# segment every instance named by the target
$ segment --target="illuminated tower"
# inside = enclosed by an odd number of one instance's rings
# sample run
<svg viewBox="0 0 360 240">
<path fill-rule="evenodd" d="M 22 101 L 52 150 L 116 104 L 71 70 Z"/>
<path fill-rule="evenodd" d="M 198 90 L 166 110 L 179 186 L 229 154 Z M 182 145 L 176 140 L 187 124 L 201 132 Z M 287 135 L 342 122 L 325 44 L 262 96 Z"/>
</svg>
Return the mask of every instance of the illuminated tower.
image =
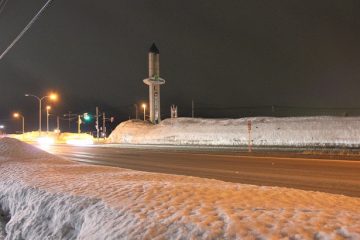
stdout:
<svg viewBox="0 0 360 240">
<path fill-rule="evenodd" d="M 153 43 L 150 49 L 148 54 L 149 60 L 148 59 L 149 69 L 149 76 L 148 78 L 143 80 L 145 84 L 149 85 L 149 98 L 150 112 L 150 116 L 149 118 L 152 123 L 156 124 L 160 123 L 161 119 L 160 102 L 160 85 L 165 84 L 165 80 L 161 78 L 160 77 L 160 70 L 159 51 L 155 44 Z"/>
</svg>

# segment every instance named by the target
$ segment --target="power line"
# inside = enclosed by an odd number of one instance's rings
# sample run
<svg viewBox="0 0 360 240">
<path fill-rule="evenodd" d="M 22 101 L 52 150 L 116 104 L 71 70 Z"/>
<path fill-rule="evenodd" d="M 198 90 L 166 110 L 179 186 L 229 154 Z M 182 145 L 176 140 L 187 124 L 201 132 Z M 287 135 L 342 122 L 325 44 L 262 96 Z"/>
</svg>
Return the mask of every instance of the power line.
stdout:
<svg viewBox="0 0 360 240">
<path fill-rule="evenodd" d="M 31 20 L 26 26 L 20 33 L 12 42 L 5 50 L 0 56 L 0 62 L 2 59 L 11 49 L 21 38 L 30 28 L 32 26 L 42 13 L 48 6 L 52 1 L 53 0 L 48 0 L 45 4 Z M 8 0 L 4 0 L 6 1 Z"/>
<path fill-rule="evenodd" d="M 2 0 L 0 3 L 0 16 L 3 11 L 8 1 L 9 0 Z"/>
</svg>

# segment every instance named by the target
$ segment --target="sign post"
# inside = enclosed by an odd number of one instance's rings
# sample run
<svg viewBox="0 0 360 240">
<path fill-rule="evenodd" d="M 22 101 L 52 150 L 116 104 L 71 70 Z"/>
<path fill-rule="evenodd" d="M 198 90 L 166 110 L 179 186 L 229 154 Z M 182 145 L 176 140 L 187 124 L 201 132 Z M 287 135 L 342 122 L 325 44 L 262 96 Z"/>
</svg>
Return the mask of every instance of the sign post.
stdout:
<svg viewBox="0 0 360 240">
<path fill-rule="evenodd" d="M 248 151 L 251 152 L 252 152 L 252 143 L 251 134 L 252 124 L 251 120 L 248 120 Z"/>
</svg>

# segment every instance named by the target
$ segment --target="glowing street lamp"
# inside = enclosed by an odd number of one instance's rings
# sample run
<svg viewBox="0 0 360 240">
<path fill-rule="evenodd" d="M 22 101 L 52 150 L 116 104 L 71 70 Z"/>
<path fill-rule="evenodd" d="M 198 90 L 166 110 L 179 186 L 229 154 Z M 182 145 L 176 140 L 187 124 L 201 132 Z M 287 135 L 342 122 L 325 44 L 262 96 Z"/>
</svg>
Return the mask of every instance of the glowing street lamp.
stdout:
<svg viewBox="0 0 360 240">
<path fill-rule="evenodd" d="M 39 135 L 41 135 L 42 128 L 41 123 L 42 113 L 41 115 L 42 107 L 42 100 L 46 99 L 47 98 L 48 98 L 53 101 L 57 101 L 58 99 L 58 95 L 55 93 L 50 93 L 49 95 L 41 97 L 35 96 L 37 95 L 29 94 L 25 94 L 26 97 L 33 97 L 37 99 L 39 103 Z"/>
<path fill-rule="evenodd" d="M 144 117 L 144 122 L 146 119 L 146 104 L 142 104 L 142 107 L 144 111 L 144 115 L 143 113 Z"/>
<path fill-rule="evenodd" d="M 51 93 L 49 96 L 50 100 L 55 101 L 59 100 L 58 99 L 58 95 L 54 93 Z"/>
<path fill-rule="evenodd" d="M 51 106 L 47 106 L 46 108 L 47 122 L 47 135 L 49 132 L 49 114 L 50 116 L 49 111 L 51 110 Z"/>
<path fill-rule="evenodd" d="M 22 132 L 24 135 L 25 131 L 25 123 L 24 116 L 17 112 L 13 114 L 13 117 L 17 119 L 20 118 L 22 118 Z"/>
</svg>

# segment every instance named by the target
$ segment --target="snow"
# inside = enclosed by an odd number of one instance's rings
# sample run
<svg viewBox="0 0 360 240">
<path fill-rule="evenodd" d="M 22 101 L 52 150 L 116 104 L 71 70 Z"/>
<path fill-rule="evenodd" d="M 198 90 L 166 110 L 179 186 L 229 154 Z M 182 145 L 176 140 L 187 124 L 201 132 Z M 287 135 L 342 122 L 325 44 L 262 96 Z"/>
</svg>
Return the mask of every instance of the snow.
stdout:
<svg viewBox="0 0 360 240">
<path fill-rule="evenodd" d="M 251 140 L 253 145 L 258 146 L 323 146 L 360 147 L 360 117 L 295 117 L 285 118 L 263 117 L 257 117 L 255 118 L 227 119 L 175 118 L 177 119 L 167 119 L 156 125 L 137 120 L 131 120 L 121 123 L 110 135 L 108 141 L 110 143 L 151 144 L 184 145 L 220 145 L 227 146 L 247 145 L 249 140 L 248 121 L 252 122 L 251 133 Z"/>
<path fill-rule="evenodd" d="M 10 213 L 10 220 L 6 226 L 6 239 L 360 239 L 360 199 L 338 195 L 275 187 L 262 187 L 224 182 L 215 180 L 184 176 L 150 173 L 117 168 L 88 165 L 76 163 L 54 156 L 14 139 L 5 138 L 0 140 L 0 211 Z"/>
<path fill-rule="evenodd" d="M 4 240 L 5 238 L 6 233 L 5 232 L 5 225 L 6 225 L 5 221 L 1 215 L 0 216 L 0 240 Z"/>
<path fill-rule="evenodd" d="M 57 144 L 61 143 L 65 143 L 73 145 L 77 145 L 79 144 L 86 145 L 90 145 L 94 142 L 94 138 L 89 134 L 85 133 L 71 133 L 63 132 L 65 133 L 48 132 L 50 133 L 43 132 L 41 136 L 39 136 L 39 132 L 37 131 L 33 131 L 35 132 L 27 132 L 23 134 L 12 134 L 7 136 L 13 138 L 23 141 L 28 142 L 41 142 L 51 143 L 52 141 L 52 144 L 57 143 Z"/>
</svg>

